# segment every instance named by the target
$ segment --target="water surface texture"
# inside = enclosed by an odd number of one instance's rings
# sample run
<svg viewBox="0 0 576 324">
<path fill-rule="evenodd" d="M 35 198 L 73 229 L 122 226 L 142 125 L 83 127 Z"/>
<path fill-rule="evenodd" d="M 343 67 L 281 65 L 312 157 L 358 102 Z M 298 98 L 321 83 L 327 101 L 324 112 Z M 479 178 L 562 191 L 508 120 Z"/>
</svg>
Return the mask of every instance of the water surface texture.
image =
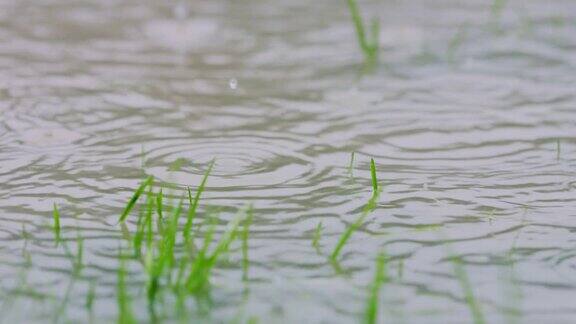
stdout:
<svg viewBox="0 0 576 324">
<path fill-rule="evenodd" d="M 201 311 L 191 302 L 191 317 L 198 322 L 231 323 L 354 323 L 362 320 L 377 253 L 386 251 L 389 282 L 381 289 L 381 323 L 472 323 L 472 317 L 452 259 L 459 256 L 488 323 L 571 323 L 576 316 L 576 49 L 576 1 L 508 1 L 501 13 L 491 11 L 491 0 L 361 1 L 362 13 L 381 18 L 381 64 L 371 73 L 362 73 L 362 58 L 345 1 L 262 0 L 224 1 L 89 0 L 0 0 L 0 315 L 5 322 L 88 322 L 89 315 L 85 306 L 91 282 L 95 282 L 94 322 L 115 321 L 118 248 L 126 245 L 118 218 L 131 194 L 146 175 L 152 175 L 178 198 L 188 185 L 195 191 L 212 158 L 217 160 L 199 208 L 201 220 L 209 208 L 218 209 L 219 231 L 247 204 L 254 205 L 254 222 L 251 229 L 249 281 L 243 281 L 238 246 L 213 274 L 210 306 Z M 382 190 L 378 206 L 344 248 L 338 266 L 327 259 L 341 234 L 360 214 L 371 194 L 369 160 L 375 158 Z M 71 281 L 72 266 L 63 245 L 56 247 L 51 227 L 53 202 L 60 208 L 63 240 L 75 251 L 78 236 L 84 237 L 84 267 L 79 278 Z M 137 261 L 128 264 L 128 286 L 136 315 L 143 322 L 152 321 L 146 304 L 145 275 Z M 166 321 L 174 321 L 170 297 L 166 297 L 157 315 Z M 320 221 L 324 228 L 319 251 L 312 247 L 313 232 Z M 135 228 L 137 214 L 130 215 L 126 227 Z M 348 168 L 351 152 L 356 152 L 352 175 Z"/>
</svg>

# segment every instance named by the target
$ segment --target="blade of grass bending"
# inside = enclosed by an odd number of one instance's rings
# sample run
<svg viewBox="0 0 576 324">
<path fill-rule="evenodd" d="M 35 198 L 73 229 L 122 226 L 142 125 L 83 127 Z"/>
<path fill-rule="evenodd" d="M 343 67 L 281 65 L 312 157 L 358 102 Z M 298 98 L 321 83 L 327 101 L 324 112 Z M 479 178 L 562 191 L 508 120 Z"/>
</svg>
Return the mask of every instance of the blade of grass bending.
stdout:
<svg viewBox="0 0 576 324">
<path fill-rule="evenodd" d="M 386 271 L 386 257 L 383 251 L 377 257 L 374 277 L 370 289 L 370 294 L 369 296 L 366 310 L 364 324 L 376 324 L 378 317 L 379 294 L 382 286 L 388 279 Z"/>
<path fill-rule="evenodd" d="M 376 168 L 375 163 L 373 159 L 371 159 L 371 173 L 373 192 L 371 197 L 368 202 L 363 209 L 362 213 L 355 222 L 350 225 L 342 235 L 339 240 L 330 257 L 334 261 L 336 261 L 342 249 L 345 245 L 353 233 L 363 224 L 366 217 L 376 208 L 381 190 L 378 184 L 376 173 Z"/>
<path fill-rule="evenodd" d="M 212 170 L 216 160 L 212 160 L 202 179 L 200 184 L 196 192 L 194 199 L 192 197 L 190 189 L 188 187 L 188 196 L 190 205 L 189 210 L 187 216 L 187 220 L 185 225 L 183 234 L 186 245 L 190 242 L 191 233 L 194 217 L 195 219 L 197 209 L 201 195 L 204 190 L 208 178 Z"/>
<path fill-rule="evenodd" d="M 53 226 L 54 236 L 55 234 L 56 245 L 58 245 L 60 241 L 60 234 L 61 230 L 60 223 L 60 214 L 58 209 L 56 203 L 53 203 Z"/>
<path fill-rule="evenodd" d="M 250 230 L 250 226 L 252 222 L 253 218 L 253 208 L 250 204 L 246 212 L 246 217 L 244 221 L 242 236 L 242 256 L 243 280 L 247 281 L 248 277 L 249 262 L 248 251 L 249 247 L 248 245 L 248 241 Z"/>
<path fill-rule="evenodd" d="M 147 186 L 151 185 L 153 181 L 153 177 L 149 176 L 137 189 L 129 201 L 119 219 L 119 223 L 124 222 L 128 215 L 135 205 L 139 198 L 142 194 Z"/>
</svg>

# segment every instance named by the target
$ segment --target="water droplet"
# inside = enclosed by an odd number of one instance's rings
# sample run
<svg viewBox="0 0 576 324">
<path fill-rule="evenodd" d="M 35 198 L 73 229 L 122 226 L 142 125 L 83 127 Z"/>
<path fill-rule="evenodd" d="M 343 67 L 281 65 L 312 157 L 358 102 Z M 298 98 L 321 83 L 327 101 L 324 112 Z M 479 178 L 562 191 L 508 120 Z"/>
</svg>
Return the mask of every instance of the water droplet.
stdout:
<svg viewBox="0 0 576 324">
<path fill-rule="evenodd" d="M 237 89 L 238 83 L 237 79 L 233 78 L 229 80 L 229 85 L 230 89 L 235 90 Z"/>
</svg>

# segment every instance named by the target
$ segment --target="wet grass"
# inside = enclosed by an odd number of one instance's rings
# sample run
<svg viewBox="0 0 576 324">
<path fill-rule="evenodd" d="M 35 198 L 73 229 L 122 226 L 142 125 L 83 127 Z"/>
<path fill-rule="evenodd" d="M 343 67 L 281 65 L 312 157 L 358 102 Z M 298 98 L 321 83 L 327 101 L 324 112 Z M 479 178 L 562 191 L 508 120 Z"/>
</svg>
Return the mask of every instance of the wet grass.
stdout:
<svg viewBox="0 0 576 324">
<path fill-rule="evenodd" d="M 348 173 L 350 177 L 353 177 L 354 168 L 355 160 L 355 152 L 352 152 L 350 156 L 350 159 L 348 167 Z"/>
<path fill-rule="evenodd" d="M 376 263 L 373 280 L 370 286 L 369 291 L 369 295 L 366 308 L 364 322 L 366 324 L 375 324 L 379 322 L 378 318 L 380 299 L 380 292 L 381 288 L 385 283 L 389 279 L 386 270 L 386 257 L 384 252 L 380 252 L 376 260 Z"/>
<path fill-rule="evenodd" d="M 250 233 L 250 225 L 252 224 L 253 216 L 253 208 L 251 204 L 248 208 L 246 213 L 247 215 L 244 221 L 242 235 L 242 262 L 243 276 L 243 280 L 248 280 L 249 260 L 249 246 L 248 242 Z"/>
<path fill-rule="evenodd" d="M 322 222 L 319 222 L 316 227 L 314 231 L 314 233 L 312 241 L 312 246 L 316 249 L 317 253 L 320 249 L 320 242 L 322 234 L 323 225 Z"/>
<path fill-rule="evenodd" d="M 117 319 L 117 324 L 134 324 L 138 323 L 132 309 L 132 298 L 129 294 L 127 290 L 126 275 L 127 277 L 126 264 L 125 256 L 119 255 L 120 263 L 117 272 L 117 286 L 116 292 L 118 312 Z"/>
<path fill-rule="evenodd" d="M 475 296 L 473 291 L 473 287 L 462 261 L 461 258 L 452 255 L 451 260 L 452 264 L 454 273 L 463 291 L 466 302 L 470 311 L 472 320 L 473 320 L 474 324 L 482 324 L 486 323 L 486 321 L 479 302 Z"/>
<path fill-rule="evenodd" d="M 53 218 L 53 229 L 56 245 L 58 245 L 60 241 L 61 226 L 60 225 L 60 214 L 57 206 L 55 202 L 53 205 L 53 214 L 52 212 Z"/>
<path fill-rule="evenodd" d="M 348 7 L 353 23 L 359 47 L 363 53 L 366 67 L 372 68 L 378 63 L 379 47 L 379 39 L 380 25 L 378 19 L 372 19 L 369 27 L 362 16 L 358 5 L 357 0 L 347 0 Z"/>
<path fill-rule="evenodd" d="M 155 184 L 155 179 L 151 176 L 142 181 L 128 200 L 119 219 L 119 224 L 124 232 L 125 248 L 119 248 L 116 287 L 117 323 L 137 323 L 142 314 L 134 312 L 134 303 L 147 300 L 150 321 L 159 323 L 166 319 L 173 320 L 175 314 L 181 322 L 190 322 L 189 313 L 203 314 L 203 309 L 210 308 L 210 295 L 215 270 L 222 264 L 231 265 L 229 257 L 232 252 L 241 251 L 237 266 L 241 271 L 243 281 L 249 284 L 251 230 L 254 220 L 254 208 L 250 205 L 242 209 L 227 224 L 223 224 L 217 211 L 200 210 L 199 206 L 210 175 L 215 165 L 214 161 L 209 164 L 194 194 L 191 188 L 187 188 L 181 197 L 169 198 L 166 203 L 163 187 Z M 367 288 L 367 296 L 361 321 L 368 324 L 383 323 L 381 294 L 383 286 L 390 281 L 388 270 L 388 257 L 382 252 L 376 256 L 373 277 Z M 367 217 L 377 206 L 382 188 L 378 180 L 377 167 L 374 159 L 370 159 L 370 172 L 371 196 L 354 222 L 344 230 L 328 258 L 341 270 L 338 260 L 353 235 L 364 223 Z M 80 276 L 86 266 L 84 256 L 84 239 L 78 231 L 76 240 L 62 240 L 62 245 L 71 263 L 72 275 L 63 300 L 59 304 L 55 317 L 58 321 L 65 315 L 76 281 L 89 280 Z M 474 294 L 472 284 L 461 259 L 457 257 L 450 257 L 455 277 L 461 288 L 474 324 L 486 323 L 480 303 Z M 90 279 L 85 302 L 86 311 L 89 321 L 93 322 L 97 285 L 95 279 Z M 145 279 L 139 289 L 129 289 L 137 294 L 131 295 L 128 288 L 137 288 L 127 270 L 128 265 L 134 266 L 140 264 Z M 324 225 L 320 221 L 314 228 L 311 245 L 320 255 L 320 242 Z M 55 203 L 53 209 L 53 229 L 55 240 L 60 240 L 60 215 Z M 397 265 L 395 275 L 402 279 L 404 275 L 404 264 L 402 258 Z M 173 313 L 163 308 L 158 314 L 157 307 L 171 304 L 175 307 Z M 196 309 L 190 309 L 189 299 L 196 301 Z M 235 241 L 239 241 L 239 249 L 231 248 Z M 349 170 L 353 168 L 354 158 L 352 153 Z M 129 217 L 136 217 L 135 222 L 129 221 Z M 513 312 L 513 305 L 508 308 Z"/>
<path fill-rule="evenodd" d="M 375 209 L 378 202 L 379 197 L 380 193 L 380 187 L 378 183 L 376 167 L 374 160 L 375 159 L 371 159 L 370 164 L 370 170 L 372 186 L 372 195 L 368 202 L 363 209 L 361 214 L 344 232 L 339 239 L 337 243 L 330 256 L 330 258 L 333 262 L 337 261 L 342 250 L 345 246 L 352 235 L 364 222 L 367 216 Z"/>
<path fill-rule="evenodd" d="M 137 189 L 127 204 L 119 219 L 119 222 L 124 222 L 129 214 L 132 210 L 140 197 L 146 188 L 147 187 L 152 184 L 154 178 L 150 176 L 144 181 L 141 184 Z"/>
</svg>

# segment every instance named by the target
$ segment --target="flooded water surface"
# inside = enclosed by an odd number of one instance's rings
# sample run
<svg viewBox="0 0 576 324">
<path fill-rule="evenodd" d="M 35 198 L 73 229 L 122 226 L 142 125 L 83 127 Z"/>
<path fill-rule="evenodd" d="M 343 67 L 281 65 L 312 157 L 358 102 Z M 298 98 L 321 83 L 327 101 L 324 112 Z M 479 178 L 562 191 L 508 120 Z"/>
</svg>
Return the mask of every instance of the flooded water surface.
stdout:
<svg viewBox="0 0 576 324">
<path fill-rule="evenodd" d="M 241 323 L 369 323 L 369 306 L 375 296 L 377 323 L 571 323 L 576 317 L 576 27 L 576 2 L 567 0 L 543 1 L 418 0 L 359 1 L 363 16 L 380 18 L 379 64 L 370 70 L 365 67 L 346 1 L 256 0 L 236 1 L 70 0 L 0 0 L 0 318 L 5 323 L 57 323 L 160 322 Z M 169 276 L 164 270 L 157 293 L 150 303 L 150 253 L 136 254 L 137 229 L 146 227 L 147 206 L 157 206 L 160 187 L 164 195 L 164 226 L 168 227 L 180 198 L 185 196 L 179 229 L 184 228 L 189 207 L 187 186 L 193 199 L 212 160 L 214 164 L 201 197 L 192 232 L 195 248 L 188 249 L 179 231 L 174 242 L 175 255 L 199 260 L 204 239 L 212 240 L 211 251 L 230 233 L 240 233 L 214 262 L 208 286 L 199 293 L 187 282 L 184 299 L 177 294 L 178 260 Z M 123 222 L 118 221 L 135 191 L 148 175 L 155 178 Z M 374 158 L 380 193 L 374 196 L 369 159 Z M 336 259 L 330 257 L 344 233 L 353 229 Z M 378 256 L 383 255 L 383 280 L 377 285 Z M 54 225 L 54 205 L 59 210 L 60 232 Z M 166 247 L 170 239 L 158 241 L 159 250 Z M 245 214 L 252 214 L 252 224 L 247 228 Z"/>
</svg>

